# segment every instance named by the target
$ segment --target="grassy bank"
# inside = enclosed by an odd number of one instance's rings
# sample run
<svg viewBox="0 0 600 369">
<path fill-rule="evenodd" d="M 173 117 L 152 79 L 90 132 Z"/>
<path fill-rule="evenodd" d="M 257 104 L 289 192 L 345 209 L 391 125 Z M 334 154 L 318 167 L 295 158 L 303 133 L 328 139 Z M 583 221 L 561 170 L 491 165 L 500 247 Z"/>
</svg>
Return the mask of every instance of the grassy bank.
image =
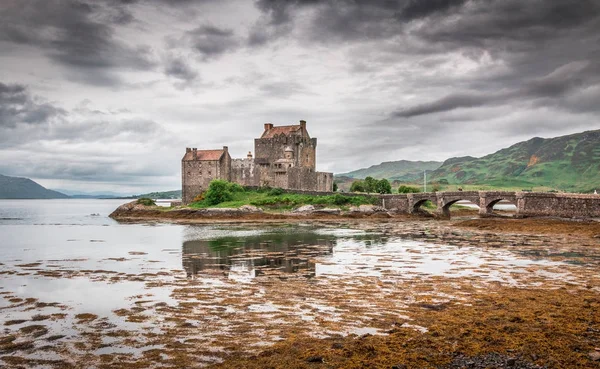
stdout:
<svg viewBox="0 0 600 369">
<path fill-rule="evenodd" d="M 377 198 L 368 195 L 362 196 L 350 196 L 341 194 L 325 195 L 313 195 L 286 193 L 280 189 L 247 189 L 233 184 L 213 183 L 222 181 L 213 181 L 207 191 L 196 201 L 190 204 L 189 207 L 196 208 L 236 208 L 246 205 L 256 206 L 264 209 L 277 210 L 288 210 L 305 205 L 323 206 L 327 207 L 330 206 L 342 208 L 367 204 L 376 204 Z"/>
</svg>

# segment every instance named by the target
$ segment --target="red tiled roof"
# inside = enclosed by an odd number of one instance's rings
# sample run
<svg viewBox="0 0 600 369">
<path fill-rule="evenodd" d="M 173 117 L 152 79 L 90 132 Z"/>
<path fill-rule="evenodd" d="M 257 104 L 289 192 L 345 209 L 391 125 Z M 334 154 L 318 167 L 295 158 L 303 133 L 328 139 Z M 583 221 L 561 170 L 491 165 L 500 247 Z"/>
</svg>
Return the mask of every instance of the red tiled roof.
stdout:
<svg viewBox="0 0 600 369">
<path fill-rule="evenodd" d="M 196 160 L 205 161 L 219 161 L 223 154 L 224 154 L 224 150 L 197 150 L 197 155 Z M 186 161 L 194 160 L 193 151 L 191 151 L 186 153 L 184 157 L 183 160 Z"/>
<path fill-rule="evenodd" d="M 277 126 L 265 131 L 261 137 L 262 138 L 272 138 L 278 135 L 285 134 L 283 135 L 289 136 L 299 131 L 302 133 L 301 130 L 301 126 L 299 125 L 289 125 L 287 126 Z"/>
</svg>

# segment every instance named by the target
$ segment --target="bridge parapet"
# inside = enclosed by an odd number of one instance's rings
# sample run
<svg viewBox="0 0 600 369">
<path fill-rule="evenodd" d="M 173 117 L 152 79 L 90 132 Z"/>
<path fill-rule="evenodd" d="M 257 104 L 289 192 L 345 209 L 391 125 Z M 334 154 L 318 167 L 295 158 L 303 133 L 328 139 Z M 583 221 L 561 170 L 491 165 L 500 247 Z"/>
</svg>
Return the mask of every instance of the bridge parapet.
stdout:
<svg viewBox="0 0 600 369">
<path fill-rule="evenodd" d="M 520 216 L 547 216 L 570 217 L 600 217 L 600 195 L 586 194 L 552 193 L 521 192 L 517 194 L 519 204 L 518 207 Z"/>
<path fill-rule="evenodd" d="M 380 194 L 381 206 L 388 210 L 400 212 L 408 212 L 409 206 L 409 200 L 407 194 L 386 194 L 381 196 Z"/>
<path fill-rule="evenodd" d="M 490 216 L 493 212 L 494 205 L 503 200 L 510 202 L 517 207 L 516 216 L 547 216 L 570 217 L 600 217 L 600 195 L 559 193 L 514 192 L 508 191 L 459 191 L 455 192 L 420 193 L 384 195 L 379 195 L 380 204 L 387 209 L 402 212 L 414 213 L 419 212 L 420 207 L 428 200 L 436 204 L 437 208 L 436 212 L 441 216 L 450 216 L 449 206 L 461 200 L 467 200 L 479 205 L 479 215 L 484 216 Z"/>
</svg>

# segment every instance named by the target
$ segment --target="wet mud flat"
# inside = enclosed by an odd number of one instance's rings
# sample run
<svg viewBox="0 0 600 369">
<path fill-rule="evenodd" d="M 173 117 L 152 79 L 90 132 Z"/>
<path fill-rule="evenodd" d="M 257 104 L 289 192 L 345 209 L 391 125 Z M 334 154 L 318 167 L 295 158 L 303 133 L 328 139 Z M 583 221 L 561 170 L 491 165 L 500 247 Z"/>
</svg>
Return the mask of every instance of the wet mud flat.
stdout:
<svg viewBox="0 0 600 369">
<path fill-rule="evenodd" d="M 239 235 L 206 239 L 193 235 L 205 226 L 192 226 L 181 248 L 160 250 L 165 255 L 181 257 L 181 267 L 163 266 L 160 257 L 146 254 L 143 249 L 128 250 L 127 256 L 106 255 L 98 259 L 48 259 L 32 261 L 7 260 L 0 265 L 0 325 L 0 366 L 13 367 L 181 368 L 185 367 L 310 368 L 486 368 L 599 368 L 600 360 L 600 240 L 594 232 L 570 232 L 572 226 L 581 227 L 580 223 L 564 222 L 562 232 L 545 232 L 532 223 L 531 228 L 488 229 L 487 220 L 461 220 L 449 221 L 404 219 L 391 222 L 310 222 L 310 234 L 286 238 L 286 232 L 274 232 L 269 238 L 257 231 L 265 225 L 222 227 L 225 234 L 236 228 Z M 35 293 L 22 287 L 39 284 L 39 290 L 57 285 L 74 291 L 73 297 L 54 300 L 52 294 Z M 102 298 L 85 295 L 86 290 Z"/>
</svg>

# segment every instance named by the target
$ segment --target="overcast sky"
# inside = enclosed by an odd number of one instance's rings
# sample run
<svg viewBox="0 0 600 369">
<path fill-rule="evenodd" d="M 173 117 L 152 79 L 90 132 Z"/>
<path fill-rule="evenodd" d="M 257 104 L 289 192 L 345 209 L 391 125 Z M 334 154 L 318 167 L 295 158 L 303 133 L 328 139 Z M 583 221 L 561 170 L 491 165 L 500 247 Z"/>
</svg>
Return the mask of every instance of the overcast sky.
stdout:
<svg viewBox="0 0 600 369">
<path fill-rule="evenodd" d="M 167 190 L 180 188 L 180 161 L 186 146 L 211 149 L 228 145 L 234 157 L 246 156 L 267 121 L 279 125 L 295 124 L 304 118 L 311 135 L 319 140 L 317 153 L 318 169 L 338 173 L 393 160 L 444 160 L 453 156 L 481 156 L 534 136 L 550 137 L 600 128 L 600 0 L 298 0 L 294 1 L 272 0 L 1 0 L 0 7 L 0 174 L 34 178 L 46 187 L 92 191 L 103 190 L 137 193 L 149 190 Z"/>
</svg>

